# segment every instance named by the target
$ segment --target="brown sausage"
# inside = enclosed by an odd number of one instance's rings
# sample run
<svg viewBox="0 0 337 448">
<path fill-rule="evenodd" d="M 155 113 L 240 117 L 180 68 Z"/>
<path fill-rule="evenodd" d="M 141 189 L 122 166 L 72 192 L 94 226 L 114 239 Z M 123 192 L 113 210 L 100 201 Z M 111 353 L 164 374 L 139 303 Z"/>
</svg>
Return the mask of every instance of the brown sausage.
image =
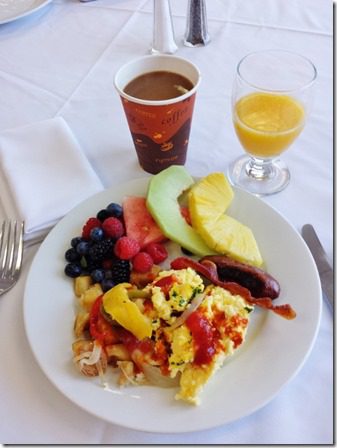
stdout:
<svg viewBox="0 0 337 448">
<path fill-rule="evenodd" d="M 226 281 L 235 282 L 245 287 L 251 292 L 252 296 L 257 298 L 262 297 L 269 297 L 272 299 L 276 299 L 280 293 L 280 286 L 277 280 L 269 274 L 261 269 L 247 264 L 236 261 L 227 256 L 219 255 L 204 256 L 200 261 L 202 263 L 206 260 L 213 262 L 217 268 L 218 278 L 222 281 Z"/>
</svg>

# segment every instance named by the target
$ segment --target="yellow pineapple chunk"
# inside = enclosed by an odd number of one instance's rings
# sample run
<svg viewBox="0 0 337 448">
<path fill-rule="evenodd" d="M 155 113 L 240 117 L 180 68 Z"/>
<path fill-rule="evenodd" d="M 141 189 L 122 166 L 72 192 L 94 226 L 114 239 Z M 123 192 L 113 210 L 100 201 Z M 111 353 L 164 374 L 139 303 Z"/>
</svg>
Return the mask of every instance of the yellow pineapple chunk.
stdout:
<svg viewBox="0 0 337 448">
<path fill-rule="evenodd" d="M 216 217 L 225 212 L 232 201 L 234 197 L 233 189 L 223 173 L 215 172 L 203 178 L 193 186 L 189 193 L 189 206 L 192 220 L 199 221 L 208 220 L 214 216 Z"/>
<path fill-rule="evenodd" d="M 219 253 L 228 255 L 236 260 L 256 266 L 261 266 L 263 262 L 261 255 L 254 236 L 251 229 L 241 223 L 228 215 L 224 214 L 219 216 L 216 221 L 211 220 L 203 224 L 203 227 L 200 233 L 207 245 Z"/>
<path fill-rule="evenodd" d="M 234 193 L 231 186 L 223 173 L 212 173 L 203 178 L 191 188 L 188 197 L 188 202 L 191 219 L 193 227 L 211 249 L 219 253 L 228 255 L 237 260 L 243 262 L 257 266 L 261 266 L 263 262 L 258 246 L 252 231 L 249 228 L 225 213 L 233 199 Z"/>
</svg>

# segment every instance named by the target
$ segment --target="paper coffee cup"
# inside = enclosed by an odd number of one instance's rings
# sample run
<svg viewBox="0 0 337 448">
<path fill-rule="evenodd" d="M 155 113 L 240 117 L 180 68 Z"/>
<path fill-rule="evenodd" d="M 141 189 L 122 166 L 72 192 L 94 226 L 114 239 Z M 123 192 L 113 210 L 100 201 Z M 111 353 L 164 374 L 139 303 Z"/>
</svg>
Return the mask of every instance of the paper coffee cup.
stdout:
<svg viewBox="0 0 337 448">
<path fill-rule="evenodd" d="M 115 76 L 114 83 L 116 88 L 120 95 L 140 165 L 145 171 L 154 174 L 172 165 L 185 165 L 196 93 L 201 79 L 199 69 L 186 59 L 168 55 L 149 55 L 129 62 L 119 69 Z M 124 88 L 135 78 L 146 73 L 155 71 L 167 71 L 179 74 L 190 80 L 193 85 L 192 89 L 177 97 L 164 100 L 147 100 L 136 98 L 125 93 Z"/>
</svg>

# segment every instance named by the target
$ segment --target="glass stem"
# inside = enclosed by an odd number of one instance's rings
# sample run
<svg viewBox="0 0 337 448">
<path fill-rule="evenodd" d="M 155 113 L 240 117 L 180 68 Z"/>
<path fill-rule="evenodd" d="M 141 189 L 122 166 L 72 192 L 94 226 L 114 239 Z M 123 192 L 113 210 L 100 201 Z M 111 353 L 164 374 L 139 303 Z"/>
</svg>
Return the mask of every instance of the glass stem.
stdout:
<svg viewBox="0 0 337 448">
<path fill-rule="evenodd" d="M 272 160 L 256 158 L 257 157 L 252 157 L 249 161 L 246 166 L 246 171 L 247 175 L 257 180 L 264 180 L 264 179 L 273 177 L 274 173 L 274 169 L 273 167 Z"/>
</svg>

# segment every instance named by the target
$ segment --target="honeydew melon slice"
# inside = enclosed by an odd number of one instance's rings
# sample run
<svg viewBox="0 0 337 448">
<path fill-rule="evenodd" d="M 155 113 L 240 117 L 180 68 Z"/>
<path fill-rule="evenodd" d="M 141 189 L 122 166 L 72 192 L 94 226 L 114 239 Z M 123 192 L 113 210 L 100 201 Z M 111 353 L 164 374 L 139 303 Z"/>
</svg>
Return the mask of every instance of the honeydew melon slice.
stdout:
<svg viewBox="0 0 337 448">
<path fill-rule="evenodd" d="M 166 237 L 198 256 L 203 256 L 216 253 L 210 249 L 196 231 L 190 226 L 186 222 L 181 213 L 178 198 L 188 189 L 194 184 L 194 180 L 183 166 L 173 165 L 168 168 L 153 176 L 150 180 L 147 195 L 147 207 L 156 222 Z"/>
</svg>

